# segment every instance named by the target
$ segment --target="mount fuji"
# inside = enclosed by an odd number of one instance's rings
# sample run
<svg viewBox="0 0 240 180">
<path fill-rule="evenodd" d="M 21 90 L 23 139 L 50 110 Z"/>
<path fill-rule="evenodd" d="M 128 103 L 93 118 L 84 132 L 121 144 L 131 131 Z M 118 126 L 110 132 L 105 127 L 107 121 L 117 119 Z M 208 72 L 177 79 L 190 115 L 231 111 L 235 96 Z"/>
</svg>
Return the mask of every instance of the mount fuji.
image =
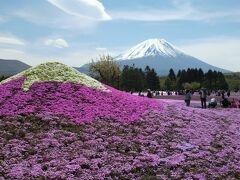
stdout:
<svg viewBox="0 0 240 180">
<path fill-rule="evenodd" d="M 144 41 L 137 45 L 131 48 L 124 53 L 116 57 L 115 58 L 122 68 L 125 65 L 133 66 L 144 69 L 147 66 L 154 68 L 158 75 L 167 75 L 171 68 L 176 72 L 179 70 L 191 68 L 201 68 L 205 72 L 211 69 L 225 73 L 230 72 L 230 71 L 223 69 L 217 67 L 204 62 L 194 57 L 187 54 L 170 43 L 163 39 L 149 39 Z M 89 65 L 87 64 L 79 68 L 79 70 L 86 73 L 88 69 Z"/>
<path fill-rule="evenodd" d="M 116 57 L 117 60 L 126 60 L 137 59 L 145 57 L 156 57 L 154 56 L 163 57 L 169 57 L 173 58 L 184 54 L 184 53 L 163 39 L 149 39 L 133 47 L 124 53 Z"/>
</svg>

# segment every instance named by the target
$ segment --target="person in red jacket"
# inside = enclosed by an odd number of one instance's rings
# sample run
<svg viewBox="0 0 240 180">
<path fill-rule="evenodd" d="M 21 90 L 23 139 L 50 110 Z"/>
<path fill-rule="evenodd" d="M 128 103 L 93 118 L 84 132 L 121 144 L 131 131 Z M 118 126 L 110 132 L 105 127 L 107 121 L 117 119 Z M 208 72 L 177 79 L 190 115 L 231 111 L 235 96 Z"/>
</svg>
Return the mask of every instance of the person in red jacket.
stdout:
<svg viewBox="0 0 240 180">
<path fill-rule="evenodd" d="M 238 104 L 237 101 L 235 101 L 234 97 L 231 102 L 231 107 L 234 108 L 238 108 Z"/>
</svg>

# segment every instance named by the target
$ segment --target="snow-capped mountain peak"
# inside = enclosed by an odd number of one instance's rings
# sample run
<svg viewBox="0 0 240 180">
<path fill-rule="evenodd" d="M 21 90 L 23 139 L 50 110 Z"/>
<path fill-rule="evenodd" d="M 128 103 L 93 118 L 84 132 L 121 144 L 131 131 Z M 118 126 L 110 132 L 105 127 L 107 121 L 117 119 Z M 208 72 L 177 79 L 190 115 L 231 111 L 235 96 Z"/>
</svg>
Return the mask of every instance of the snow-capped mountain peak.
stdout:
<svg viewBox="0 0 240 180">
<path fill-rule="evenodd" d="M 124 66 L 134 66 L 137 68 L 145 69 L 147 65 L 148 66 L 155 69 L 158 74 L 166 76 L 172 67 L 176 73 L 179 69 L 180 70 L 191 68 L 201 68 L 205 73 L 210 69 L 223 72 L 229 72 L 228 70 L 222 69 L 215 66 L 211 65 L 184 52 L 180 50 L 165 40 L 163 39 L 149 39 L 133 47 L 126 52 L 114 58 L 119 61 L 118 62 L 121 68 L 124 68 Z M 78 69 L 83 72 L 89 73 L 89 64 L 87 64 Z"/>
<path fill-rule="evenodd" d="M 144 41 L 130 49 L 126 52 L 115 58 L 118 60 L 126 60 L 139 58 L 151 56 L 158 56 L 175 57 L 180 54 L 183 54 L 183 52 L 179 50 L 171 44 L 165 40 L 163 39 L 149 39 L 145 41 Z"/>
</svg>

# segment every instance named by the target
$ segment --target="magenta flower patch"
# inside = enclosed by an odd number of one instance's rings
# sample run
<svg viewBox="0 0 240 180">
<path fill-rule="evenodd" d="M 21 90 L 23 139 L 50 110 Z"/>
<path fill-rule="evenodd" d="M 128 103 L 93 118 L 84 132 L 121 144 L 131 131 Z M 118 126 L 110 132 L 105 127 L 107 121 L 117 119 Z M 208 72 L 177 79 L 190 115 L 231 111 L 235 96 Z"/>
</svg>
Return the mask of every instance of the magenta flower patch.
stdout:
<svg viewBox="0 0 240 180">
<path fill-rule="evenodd" d="M 133 96 L 127 93 L 119 91 L 110 87 L 106 86 L 111 92 L 106 92 L 98 89 L 94 89 L 80 84 L 74 83 L 50 82 L 42 82 L 33 84 L 28 91 L 24 91 L 21 89 L 24 78 L 18 78 L 0 86 L 1 93 L 0 98 L 0 116 L 6 116 L 27 115 L 32 113 L 41 116 L 55 116 L 68 118 L 77 123 L 91 122 L 95 119 L 103 119 L 101 118 L 113 119 L 125 122 L 132 122 L 140 119 L 143 113 L 149 110 L 154 110 L 161 111 L 163 108 L 161 104 L 156 100 L 152 100 L 142 97 Z"/>
</svg>

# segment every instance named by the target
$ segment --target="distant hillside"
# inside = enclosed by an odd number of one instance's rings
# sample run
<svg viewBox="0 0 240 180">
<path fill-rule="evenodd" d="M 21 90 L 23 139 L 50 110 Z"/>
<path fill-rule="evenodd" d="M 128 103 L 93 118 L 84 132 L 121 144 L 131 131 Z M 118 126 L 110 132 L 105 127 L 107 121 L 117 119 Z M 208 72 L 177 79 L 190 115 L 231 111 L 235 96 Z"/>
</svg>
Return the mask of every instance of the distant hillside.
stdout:
<svg viewBox="0 0 240 180">
<path fill-rule="evenodd" d="M 73 67 L 80 72 L 85 74 L 90 75 L 89 68 L 89 64 L 86 64 L 80 67 Z"/>
<path fill-rule="evenodd" d="M 18 60 L 8 60 L 0 59 L 0 76 L 9 76 L 14 75 L 18 73 L 31 67 L 31 66 L 28 65 Z"/>
</svg>

